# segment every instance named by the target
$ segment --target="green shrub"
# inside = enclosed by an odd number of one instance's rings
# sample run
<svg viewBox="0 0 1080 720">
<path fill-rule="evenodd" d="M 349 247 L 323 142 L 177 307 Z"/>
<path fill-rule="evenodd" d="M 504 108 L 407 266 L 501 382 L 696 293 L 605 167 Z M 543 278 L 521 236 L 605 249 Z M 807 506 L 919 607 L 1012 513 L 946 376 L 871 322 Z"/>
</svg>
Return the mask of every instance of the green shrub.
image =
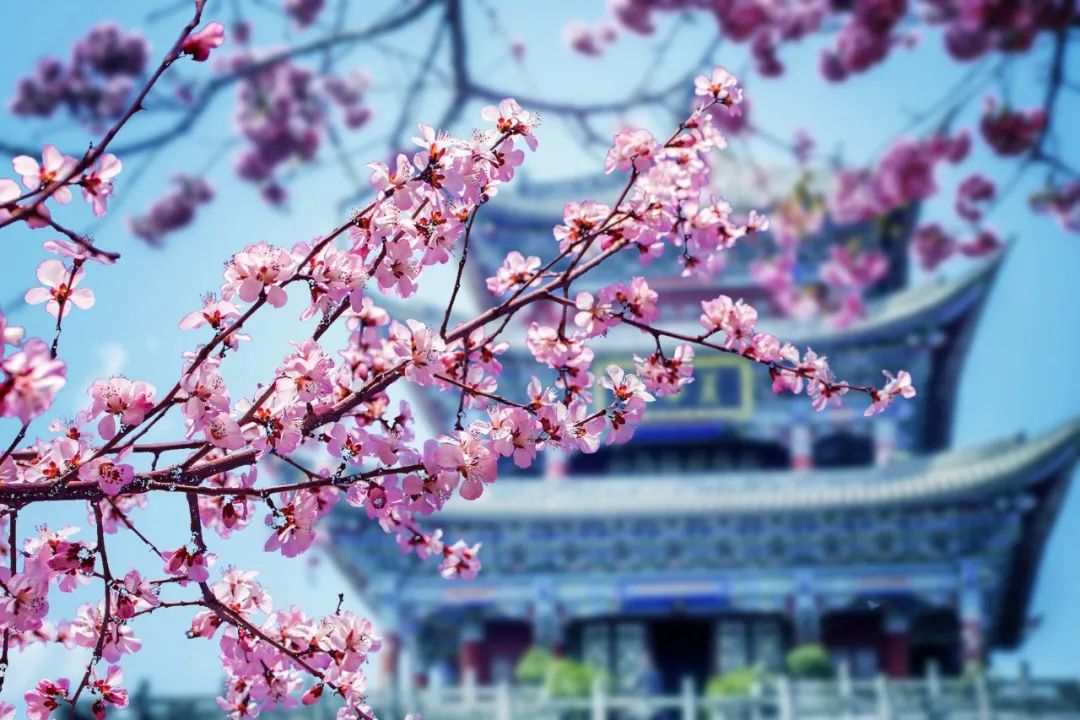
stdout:
<svg viewBox="0 0 1080 720">
<path fill-rule="evenodd" d="M 532 647 L 522 656 L 514 670 L 514 677 L 518 682 L 530 684 L 543 684 L 546 690 L 554 697 L 586 697 L 591 693 L 593 684 L 598 678 L 606 677 L 601 671 L 590 664 L 567 658 L 554 657 L 547 650 L 537 647 Z"/>
<path fill-rule="evenodd" d="M 557 658 L 552 660 L 546 686 L 549 693 L 554 697 L 585 697 L 590 695 L 594 681 L 600 676 L 600 671 L 591 665 L 570 659 L 562 658 Z"/>
<path fill-rule="evenodd" d="M 752 686 L 763 678 L 763 673 L 760 668 L 750 667 L 729 672 L 723 675 L 710 678 L 706 685 L 706 694 L 710 697 L 741 697 L 750 695 Z"/>
<path fill-rule="evenodd" d="M 818 644 L 808 644 L 793 649 L 787 654 L 785 663 L 789 673 L 794 677 L 805 678 L 828 678 L 833 676 L 833 667 L 827 651 L 824 647 Z"/>
<path fill-rule="evenodd" d="M 550 653 L 545 649 L 533 646 L 523 655 L 515 667 L 514 676 L 519 683 L 538 684 L 544 682 L 550 665 L 553 659 Z"/>
</svg>

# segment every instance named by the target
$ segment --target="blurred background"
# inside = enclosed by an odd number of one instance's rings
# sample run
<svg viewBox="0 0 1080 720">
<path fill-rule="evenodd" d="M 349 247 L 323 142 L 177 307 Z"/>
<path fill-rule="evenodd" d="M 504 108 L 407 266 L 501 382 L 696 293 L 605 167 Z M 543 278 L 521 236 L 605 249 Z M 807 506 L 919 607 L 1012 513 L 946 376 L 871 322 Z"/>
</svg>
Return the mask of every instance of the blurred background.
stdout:
<svg viewBox="0 0 1080 720">
<path fill-rule="evenodd" d="M 343 592 L 349 607 L 370 611 L 386 641 L 372 684 L 406 700 L 440 688 L 538 686 L 562 696 L 588 696 L 600 677 L 606 693 L 738 695 L 765 676 L 960 677 L 975 667 L 1014 677 L 1024 663 L 1037 677 L 1080 677 L 1080 582 L 1072 552 L 1080 536 L 1080 502 L 1069 488 L 1080 430 L 1077 309 L 1077 147 L 1069 132 L 1079 121 L 1076 9 L 1071 2 L 577 2 L 208 0 L 205 17 L 226 25 L 226 44 L 204 65 L 184 62 L 171 70 L 112 148 L 125 164 L 107 215 L 95 222 L 82 206 L 58 210 L 57 217 L 124 255 L 118 267 L 88 269 L 97 304 L 64 324 L 68 382 L 55 408 L 74 415 L 92 379 L 119 374 L 167 386 L 191 342 L 174 324 L 220 284 L 221 262 L 253 241 L 287 246 L 316 237 L 370 197 L 368 161 L 386 161 L 408 146 L 417 121 L 463 134 L 480 125 L 479 110 L 505 96 L 542 115 L 538 149 L 484 215 L 463 313 L 493 302 L 483 283 L 510 249 L 547 257 L 565 201 L 613 200 L 622 182 L 602 173 L 612 132 L 631 125 L 665 138 L 692 107 L 693 78 L 721 64 L 739 75 L 748 97 L 741 115 L 723 118 L 730 145 L 715 167 L 716 191 L 741 211 L 759 208 L 774 219 L 771 236 L 737 247 L 724 271 L 708 282 L 681 278 L 672 264 L 612 266 L 596 283 L 643 272 L 667 303 L 663 322 L 694 326 L 702 300 L 721 291 L 756 302 L 764 328 L 830 356 L 839 376 L 878 384 L 880 367 L 911 371 L 919 396 L 867 421 L 861 404 L 817 414 L 802 400 L 774 398 L 767 375 L 738 362 L 702 358 L 688 392 L 657 405 L 633 443 L 591 456 L 544 459 L 527 474 L 507 471 L 477 503 L 452 503 L 437 520 L 449 538 L 483 542 L 484 572 L 473 584 L 447 584 L 359 515 L 333 515 L 318 549 L 292 563 L 264 553 L 258 526 L 228 542 L 228 562 L 256 570 L 278 605 L 329 613 Z M 0 29 L 4 57 L 2 143 L 6 153 L 37 155 L 47 141 L 76 156 L 109 125 L 190 17 L 189 2 L 59 2 L 47 10 L 27 7 Z M 214 696 L 222 685 L 214 644 L 185 639 L 179 618 L 156 613 L 137 629 L 145 647 L 124 673 L 149 694 Z M 3 312 L 32 335 L 50 336 L 50 317 L 20 300 L 42 258 L 45 233 L 9 227 L 0 264 Z M 273 370 L 294 332 L 300 301 L 251 325 L 254 342 L 223 371 L 231 386 L 249 388 Z M 75 671 L 86 658 L 55 645 L 39 643 L 13 661 L 3 694 L 16 696 L 42 675 Z M 402 312 L 419 319 L 442 311 L 450 270 Z M 436 432 L 453 413 L 438 397 L 411 397 L 426 431 Z M 651 347 L 614 333 L 597 362 L 626 363 Z M 167 502 L 144 512 L 150 525 L 180 510 Z M 41 522 L 84 524 L 82 508 Z M 994 188 L 972 200 L 972 175 Z M 116 551 L 136 565 L 137 546 Z"/>
</svg>

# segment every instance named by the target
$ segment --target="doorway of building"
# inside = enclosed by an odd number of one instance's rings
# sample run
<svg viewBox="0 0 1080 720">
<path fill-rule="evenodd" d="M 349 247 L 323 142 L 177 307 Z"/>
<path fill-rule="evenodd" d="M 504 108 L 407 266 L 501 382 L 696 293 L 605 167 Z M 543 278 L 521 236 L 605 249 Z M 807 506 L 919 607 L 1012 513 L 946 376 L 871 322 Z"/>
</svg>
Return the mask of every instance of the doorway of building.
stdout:
<svg viewBox="0 0 1080 720">
<path fill-rule="evenodd" d="M 679 693 L 683 677 L 692 677 L 697 691 L 702 691 L 712 666 L 712 624 L 706 620 L 679 619 L 654 621 L 650 627 L 650 646 L 655 670 L 658 674 L 661 688 L 665 694 Z"/>
<path fill-rule="evenodd" d="M 917 676 L 925 673 L 929 664 L 934 662 L 940 672 L 947 674 L 957 674 L 961 671 L 960 652 L 960 625 L 955 613 L 951 608 L 927 612 L 916 617 L 911 625 L 909 642 L 910 652 L 909 666 L 912 674 Z"/>
</svg>

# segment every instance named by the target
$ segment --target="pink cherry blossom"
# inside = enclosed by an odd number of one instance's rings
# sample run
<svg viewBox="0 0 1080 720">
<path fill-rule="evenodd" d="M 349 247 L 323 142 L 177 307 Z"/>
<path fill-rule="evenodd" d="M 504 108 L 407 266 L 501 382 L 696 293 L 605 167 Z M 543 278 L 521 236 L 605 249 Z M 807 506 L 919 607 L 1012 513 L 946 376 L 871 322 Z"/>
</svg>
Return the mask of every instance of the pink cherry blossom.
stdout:
<svg viewBox="0 0 1080 720">
<path fill-rule="evenodd" d="M 409 319 L 404 326 L 396 322 L 391 325 L 390 334 L 393 352 L 399 360 L 407 362 L 404 375 L 413 383 L 422 386 L 431 385 L 441 356 L 446 350 L 445 341 L 419 321 Z"/>
<path fill-rule="evenodd" d="M 209 578 L 209 566 L 216 560 L 216 556 L 205 552 L 191 549 L 187 546 L 182 546 L 174 550 L 168 550 L 161 552 L 165 571 L 169 574 L 187 581 L 204 582 Z"/>
<path fill-rule="evenodd" d="M 738 79 L 723 67 L 715 67 L 710 76 L 700 75 L 695 80 L 695 94 L 702 97 L 711 98 L 723 105 L 730 106 L 742 102 L 743 96 L 742 90 L 738 85 Z"/>
<path fill-rule="evenodd" d="M 221 23 L 214 21 L 185 38 L 182 47 L 182 52 L 191 56 L 197 62 L 203 62 L 208 59 L 212 50 L 222 45 L 225 38 L 224 28 Z"/>
<path fill-rule="evenodd" d="M 135 469 L 129 464 L 115 462 L 119 458 L 115 456 L 97 458 L 87 463 L 80 465 L 78 472 L 80 479 L 95 482 L 108 496 L 115 496 L 120 490 L 134 479 Z"/>
<path fill-rule="evenodd" d="M 68 679 L 64 678 L 56 681 L 41 680 L 34 689 L 27 691 L 24 695 L 28 720 L 48 720 L 53 716 L 53 712 L 59 708 L 62 704 L 66 704 L 70 685 Z"/>
<path fill-rule="evenodd" d="M 709 332 L 721 331 L 726 334 L 725 348 L 744 350 L 752 340 L 758 316 L 756 309 L 741 300 L 734 302 L 729 296 L 721 295 L 714 299 L 702 302 L 703 313 L 700 318 L 701 325 Z"/>
<path fill-rule="evenodd" d="M 964 219 L 974 223 L 981 220 L 983 213 L 982 204 L 992 200 L 995 196 L 996 189 L 993 181 L 979 174 L 973 174 L 964 179 L 957 188 L 955 207 L 957 214 Z"/>
<path fill-rule="evenodd" d="M 228 412 L 219 412 L 208 419 L 203 426 L 204 435 L 207 441 L 216 447 L 229 450 L 238 450 L 244 446 L 244 438 L 239 425 L 236 420 L 232 418 Z"/>
<path fill-rule="evenodd" d="M 294 557 L 306 551 L 315 540 L 314 522 L 329 509 L 321 507 L 318 496 L 314 493 L 302 491 L 296 493 L 287 503 L 268 514 L 265 521 L 272 531 L 264 546 L 265 551 L 279 550 L 284 557 Z"/>
<path fill-rule="evenodd" d="M 980 121 L 980 130 L 984 139 L 997 154 L 1008 157 L 1020 155 L 1028 151 L 1039 138 L 1046 124 L 1046 116 L 1042 108 L 1027 110 L 1017 110 L 1006 107 L 999 108 L 996 98 L 989 97 L 986 101 L 983 115 Z"/>
<path fill-rule="evenodd" d="M 122 171 L 122 163 L 117 157 L 110 153 L 105 153 L 90 170 L 85 173 L 79 183 L 82 187 L 84 200 L 92 205 L 94 214 L 99 217 L 103 216 L 107 209 L 107 201 L 113 190 L 113 179 Z"/>
<path fill-rule="evenodd" d="M 539 118 L 532 113 L 523 110 L 513 98 L 508 98 L 500 101 L 498 106 L 486 106 L 481 112 L 481 117 L 486 121 L 496 123 L 496 128 L 498 132 L 512 136 L 521 136 L 532 150 L 537 149 L 537 140 L 533 134 L 533 130 L 539 125 Z"/>
<path fill-rule="evenodd" d="M 36 287 L 27 291 L 24 298 L 27 303 L 36 305 L 46 301 L 46 311 L 54 317 L 61 316 L 66 317 L 73 306 L 83 309 L 88 309 L 94 305 L 95 299 L 93 290 L 77 287 L 85 273 L 78 265 L 73 271 L 57 259 L 47 259 L 40 264 L 37 271 L 37 277 L 44 287 Z"/>
<path fill-rule="evenodd" d="M 615 170 L 626 171 L 633 169 L 639 172 L 647 171 L 654 163 L 654 154 L 660 149 L 658 144 L 651 134 L 646 130 L 625 129 L 616 134 L 613 145 L 606 156 L 604 168 L 606 173 L 610 173 Z"/>
<path fill-rule="evenodd" d="M 54 145 L 45 144 L 43 151 L 43 159 L 40 165 L 36 159 L 26 155 L 14 157 L 12 163 L 15 171 L 21 175 L 25 187 L 32 191 L 45 187 L 56 181 L 69 175 L 75 168 L 77 164 L 75 158 L 61 154 Z M 71 201 L 71 190 L 65 186 L 56 189 L 51 195 L 57 202 L 65 204 Z"/>
<path fill-rule="evenodd" d="M 106 677 L 102 678 L 97 676 L 95 671 L 89 686 L 90 690 L 97 698 L 92 705 L 92 711 L 96 720 L 102 720 L 106 717 L 108 707 L 125 708 L 128 704 L 128 691 L 119 686 L 123 680 L 121 668 L 116 665 L 109 665 Z"/>
<path fill-rule="evenodd" d="M 497 270 L 496 275 L 487 279 L 486 284 L 490 292 L 495 295 L 503 295 L 511 290 L 516 290 L 534 277 L 541 264 L 540 258 L 536 256 L 530 256 L 526 258 L 519 252 L 515 250 L 508 253 L 502 264 Z"/>
<path fill-rule="evenodd" d="M 644 359 L 634 356 L 637 372 L 648 391 L 659 397 L 669 396 L 679 393 L 683 386 L 693 381 L 692 372 L 692 363 L 694 356 L 693 348 L 686 344 L 680 344 L 670 358 L 654 353 Z"/>
<path fill-rule="evenodd" d="M 86 420 L 92 420 L 104 412 L 104 416 L 98 425 L 98 431 L 105 440 L 111 439 L 117 431 L 115 420 L 119 419 L 122 426 L 139 425 L 154 406 L 155 387 L 143 381 L 132 381 L 123 377 L 114 377 L 107 380 L 96 380 L 87 391 L 93 401 L 86 415 Z"/>
<path fill-rule="evenodd" d="M 956 240 L 937 223 L 930 223 L 918 228 L 914 234 L 912 247 L 921 267 L 925 270 L 932 271 L 955 253 L 957 244 Z"/>
<path fill-rule="evenodd" d="M 0 369 L 4 373 L 0 386 L 0 417 L 18 417 L 24 424 L 41 414 L 49 408 L 56 393 L 66 382 L 66 365 L 61 361 L 52 358 L 47 345 L 39 339 L 35 338 L 25 341 L 18 351 L 0 360 Z"/>
<path fill-rule="evenodd" d="M 4 595 L 0 597 L 0 625 L 22 631 L 33 631 L 40 627 L 49 610 L 47 575 L 43 575 L 32 566 L 24 572 L 13 574 L 7 567 L 0 567 L 0 579 L 5 589 Z"/>
<path fill-rule="evenodd" d="M 439 567 L 440 573 L 445 579 L 454 579 L 469 580 L 474 579 L 480 570 L 481 564 L 477 556 L 481 547 L 479 543 L 470 547 L 462 539 L 457 542 L 444 548 L 444 557 Z"/>
<path fill-rule="evenodd" d="M 288 251 L 262 243 L 247 246 L 243 251 L 235 254 L 229 262 L 225 274 L 225 283 L 222 287 L 222 298 L 228 300 L 237 295 L 243 302 L 255 302 L 264 292 L 268 303 L 275 307 L 282 307 L 288 298 L 282 284 L 291 278 L 294 271 L 294 261 Z"/>
<path fill-rule="evenodd" d="M 207 325 L 216 331 L 221 330 L 226 324 L 239 317 L 241 313 L 234 304 L 223 300 L 216 300 L 213 295 L 206 295 L 203 300 L 203 308 L 192 312 L 184 316 L 179 323 L 179 329 L 194 329 Z"/>
</svg>

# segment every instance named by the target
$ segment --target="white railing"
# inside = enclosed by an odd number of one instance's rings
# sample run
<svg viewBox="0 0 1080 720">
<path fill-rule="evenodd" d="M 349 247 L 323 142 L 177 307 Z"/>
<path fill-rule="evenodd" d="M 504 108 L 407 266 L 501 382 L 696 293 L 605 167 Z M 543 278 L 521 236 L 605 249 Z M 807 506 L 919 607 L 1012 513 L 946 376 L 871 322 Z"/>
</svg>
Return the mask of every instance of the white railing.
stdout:
<svg viewBox="0 0 1080 720">
<path fill-rule="evenodd" d="M 467 682 L 461 685 L 381 694 L 373 691 L 371 699 L 382 720 L 399 720 L 408 712 L 421 712 L 425 720 L 684 720 L 1080 720 L 1080 682 L 1072 680 L 1032 679 L 1024 672 L 1017 678 L 987 677 L 980 673 L 964 678 L 945 678 L 932 671 L 920 679 L 851 679 L 842 671 L 835 680 L 811 680 L 774 676 L 754 686 L 748 696 L 721 698 L 700 696 L 689 677 L 682 682 L 680 693 L 669 695 L 611 694 L 604 683 L 597 682 L 585 697 L 553 697 L 541 688 L 501 684 L 490 686 Z M 135 697 L 127 710 L 116 713 L 115 720 L 208 720 L 224 716 L 212 697 Z M 313 706 L 263 713 L 260 720 L 334 720 L 333 697 L 326 697 L 324 702 Z"/>
<path fill-rule="evenodd" d="M 753 687 L 748 696 L 720 698 L 700 696 L 689 677 L 682 683 L 681 692 L 673 695 L 611 694 L 604 683 L 596 682 L 589 697 L 552 697 L 540 688 L 507 685 L 481 686 L 468 682 L 459 686 L 403 692 L 395 710 L 421 712 L 426 720 L 651 720 L 662 717 L 666 720 L 1080 720 L 1080 682 L 1071 680 L 1032 680 L 1023 672 L 1019 678 L 988 678 L 980 673 L 963 678 L 943 678 L 932 670 L 925 677 L 914 679 L 852 679 L 843 672 L 834 680 L 812 680 L 775 676 Z M 391 707 L 375 699 L 376 707 Z"/>
</svg>

